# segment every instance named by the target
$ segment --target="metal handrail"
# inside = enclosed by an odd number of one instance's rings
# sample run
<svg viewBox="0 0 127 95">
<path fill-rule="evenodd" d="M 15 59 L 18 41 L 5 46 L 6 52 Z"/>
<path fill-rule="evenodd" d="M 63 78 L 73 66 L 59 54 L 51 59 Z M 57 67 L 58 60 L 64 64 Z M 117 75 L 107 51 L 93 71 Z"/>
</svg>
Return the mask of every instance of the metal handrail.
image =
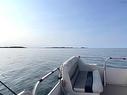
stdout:
<svg viewBox="0 0 127 95">
<path fill-rule="evenodd" d="M 104 66 L 104 86 L 106 86 L 106 75 L 107 63 L 110 58 L 111 57 L 109 57 L 105 59 Z"/>
<path fill-rule="evenodd" d="M 0 82 L 3 86 L 4 86 L 11 92 L 15 95 L 17 95 L 15 92 L 6 85 L 1 81 Z"/>
<path fill-rule="evenodd" d="M 127 57 L 109 57 L 109 59 L 116 59 L 127 60 Z"/>
<path fill-rule="evenodd" d="M 53 70 L 44 76 L 39 80 L 38 80 L 33 89 L 32 94 L 32 95 L 36 95 L 36 91 L 39 84 L 52 74 L 58 70 L 59 70 L 61 69 L 57 68 Z"/>
<path fill-rule="evenodd" d="M 104 86 L 106 86 L 106 73 L 107 69 L 106 71 L 107 67 L 107 62 L 112 59 L 116 59 L 114 60 L 118 59 L 119 61 L 119 59 L 123 60 L 127 60 L 127 58 L 125 57 L 110 57 L 106 58 L 104 66 Z"/>
</svg>

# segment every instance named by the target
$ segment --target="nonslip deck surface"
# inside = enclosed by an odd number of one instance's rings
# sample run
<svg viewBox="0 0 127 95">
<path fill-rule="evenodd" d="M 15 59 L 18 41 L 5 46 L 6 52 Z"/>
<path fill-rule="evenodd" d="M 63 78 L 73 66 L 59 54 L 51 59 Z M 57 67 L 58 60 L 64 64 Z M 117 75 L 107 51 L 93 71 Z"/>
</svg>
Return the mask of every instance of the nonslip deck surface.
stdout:
<svg viewBox="0 0 127 95">
<path fill-rule="evenodd" d="M 127 95 L 127 86 L 123 86 L 115 85 L 106 85 L 108 86 L 104 87 L 104 92 L 100 95 Z"/>
</svg>

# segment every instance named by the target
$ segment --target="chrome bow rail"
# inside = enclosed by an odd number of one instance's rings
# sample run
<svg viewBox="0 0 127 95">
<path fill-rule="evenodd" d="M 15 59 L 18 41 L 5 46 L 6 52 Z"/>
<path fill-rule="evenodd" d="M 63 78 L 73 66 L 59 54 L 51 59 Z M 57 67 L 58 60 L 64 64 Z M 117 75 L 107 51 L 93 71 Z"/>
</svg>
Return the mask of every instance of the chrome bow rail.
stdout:
<svg viewBox="0 0 127 95">
<path fill-rule="evenodd" d="M 47 78 L 52 74 L 58 70 L 61 71 L 59 70 L 61 69 L 57 68 L 53 70 L 44 76 L 39 80 L 37 82 L 34 87 L 33 92 L 32 90 L 32 95 L 36 95 L 36 91 L 38 86 L 41 82 Z"/>
</svg>

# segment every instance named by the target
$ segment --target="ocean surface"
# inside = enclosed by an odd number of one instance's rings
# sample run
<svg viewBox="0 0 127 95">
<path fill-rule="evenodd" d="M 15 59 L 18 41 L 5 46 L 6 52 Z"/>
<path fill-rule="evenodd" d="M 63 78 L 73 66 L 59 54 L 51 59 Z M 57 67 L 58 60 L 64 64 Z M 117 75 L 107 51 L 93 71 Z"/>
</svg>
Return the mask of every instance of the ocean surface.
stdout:
<svg viewBox="0 0 127 95">
<path fill-rule="evenodd" d="M 112 49 L 101 48 L 95 49 L 97 48 L 86 48 L 82 49 L 66 48 L 62 49 L 56 48 L 58 49 L 52 48 L 0 48 L 0 81 L 4 82 L 6 85 L 12 89 L 17 93 L 18 93 L 24 90 L 24 89 L 29 90 L 31 91 L 33 88 L 36 82 L 43 76 L 50 71 L 58 67 L 65 61 L 69 58 L 73 56 L 83 56 L 87 57 L 87 56 L 106 57 L 104 58 L 112 56 L 113 57 L 127 57 L 127 49 L 125 48 L 110 48 Z M 52 88 L 56 83 L 57 78 L 56 75 L 58 74 L 54 74 L 38 86 L 37 95 L 47 95 L 47 94 Z M 0 84 L 0 93 L 2 93 L 4 95 L 12 95 L 5 87 Z M 117 65 L 127 65 L 127 64 L 123 64 L 121 63 Z"/>
</svg>

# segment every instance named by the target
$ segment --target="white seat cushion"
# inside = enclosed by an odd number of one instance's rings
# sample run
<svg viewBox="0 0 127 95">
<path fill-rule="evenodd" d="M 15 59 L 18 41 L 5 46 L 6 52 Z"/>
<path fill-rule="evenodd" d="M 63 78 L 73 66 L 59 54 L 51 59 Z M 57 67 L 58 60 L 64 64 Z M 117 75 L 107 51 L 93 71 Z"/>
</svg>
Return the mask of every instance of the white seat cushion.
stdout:
<svg viewBox="0 0 127 95">
<path fill-rule="evenodd" d="M 103 92 L 103 87 L 101 79 L 100 74 L 98 70 L 94 70 L 93 73 L 93 83 L 92 90 L 93 88 L 93 93 L 99 93 Z"/>
</svg>

